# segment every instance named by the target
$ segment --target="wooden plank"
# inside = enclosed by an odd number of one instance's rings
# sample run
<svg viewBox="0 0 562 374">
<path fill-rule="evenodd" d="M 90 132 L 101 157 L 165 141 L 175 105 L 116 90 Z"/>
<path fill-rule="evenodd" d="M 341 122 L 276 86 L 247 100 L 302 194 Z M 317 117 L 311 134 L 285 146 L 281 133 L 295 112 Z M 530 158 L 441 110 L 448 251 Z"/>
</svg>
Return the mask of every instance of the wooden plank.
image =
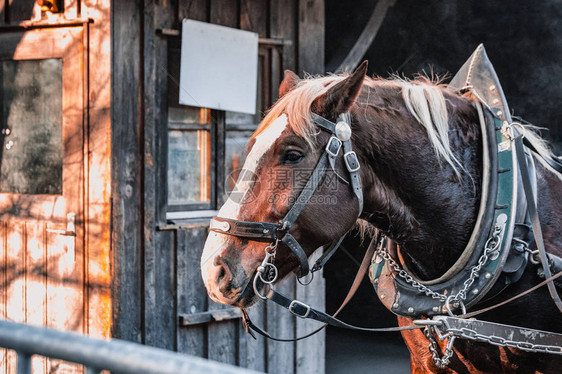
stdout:
<svg viewBox="0 0 562 374">
<path fill-rule="evenodd" d="M 7 223 L 3 221 L 0 221 L 0 319 L 6 319 L 7 315 L 7 302 L 8 268 L 7 255 L 8 257 L 7 238 Z M 7 357 L 8 353 L 6 349 L 0 349 L 0 374 L 7 374 Z"/>
<path fill-rule="evenodd" d="M 46 269 L 47 259 L 46 236 L 46 223 L 28 222 L 26 225 L 26 268 L 27 272 L 26 279 L 26 319 L 27 323 L 43 327 L 46 323 L 47 275 Z M 45 358 L 41 357 L 33 357 L 31 360 L 31 366 L 34 373 L 47 373 L 47 363 Z"/>
<path fill-rule="evenodd" d="M 296 343 L 291 343 L 277 342 L 272 340 L 268 340 L 268 373 L 295 373 L 295 351 Z M 287 310 L 269 302 L 267 310 L 268 326 L 269 332 L 274 336 L 286 339 L 291 339 L 295 337 L 295 331 L 296 317 L 291 314 Z M 281 294 L 294 296 L 296 279 L 292 276 L 283 281 L 277 288 Z"/>
<path fill-rule="evenodd" d="M 47 255 L 46 250 L 45 225 L 40 223 L 28 222 L 26 225 L 26 262 L 27 276 L 26 303 L 27 307 L 26 314 L 26 323 L 42 326 L 46 324 L 46 271 Z"/>
<path fill-rule="evenodd" d="M 144 292 L 144 317 L 142 322 L 144 334 L 143 343 L 154 346 L 164 348 L 161 334 L 166 334 L 161 325 L 162 320 L 159 315 L 160 309 L 158 302 L 158 295 L 159 291 L 156 286 L 160 277 L 168 275 L 159 274 L 157 269 L 159 261 L 157 254 L 157 245 L 155 235 L 155 205 L 156 179 L 154 153 L 155 143 L 154 112 L 160 109 L 155 107 L 154 95 L 156 90 L 155 85 L 154 42 L 153 38 L 154 30 L 152 22 L 153 18 L 154 2 L 145 7 L 144 48 L 144 107 L 151 109 L 144 111 L 144 130 L 144 155 L 143 160 L 144 178 L 142 190 L 144 209 L 143 208 L 144 217 L 142 227 L 143 240 L 139 244 L 144 252 L 143 260 Z"/>
<path fill-rule="evenodd" d="M 240 29 L 255 32 L 259 34 L 259 37 L 265 38 L 270 37 L 267 28 L 267 1 L 240 0 Z"/>
<path fill-rule="evenodd" d="M 142 299 L 141 242 L 142 230 L 141 197 L 140 132 L 141 119 L 138 113 L 142 104 L 140 65 L 141 42 L 143 38 L 140 21 L 142 5 L 138 1 L 120 1 L 112 3 L 112 39 L 111 86 L 112 108 L 111 123 L 112 165 L 111 169 L 112 191 L 112 249 L 113 253 L 112 318 L 112 336 L 136 342 L 142 342 L 142 324 L 141 317 Z"/>
<path fill-rule="evenodd" d="M 242 313 L 240 309 L 232 307 L 234 308 L 230 308 L 221 310 L 211 310 L 206 312 L 196 313 L 190 313 L 184 314 L 178 313 L 178 320 L 179 326 L 186 326 L 202 324 L 214 321 L 218 322 L 233 319 L 237 319 L 242 317 Z"/>
<path fill-rule="evenodd" d="M 175 268 L 175 260 L 176 256 L 173 244 L 173 232 L 156 232 L 154 235 L 155 251 L 154 272 L 155 275 L 153 283 L 147 283 L 145 287 L 146 299 L 145 316 L 146 344 L 170 350 L 176 350 L 176 329 L 177 319 L 176 315 L 175 290 L 176 279 Z M 154 303 L 149 306 L 149 302 Z"/>
<path fill-rule="evenodd" d="M 114 255 L 113 251 L 117 249 L 111 241 L 111 231 L 119 229 L 112 220 L 112 208 L 111 203 L 116 191 L 111 189 L 112 173 L 112 153 L 114 149 L 111 141 L 112 127 L 111 117 L 113 110 L 117 108 L 112 106 L 112 59 L 115 53 L 112 36 L 115 28 L 112 22 L 112 14 L 114 7 L 112 2 L 92 0 L 74 1 L 80 9 L 82 16 L 88 16 L 94 19 L 93 23 L 88 24 L 84 40 L 84 69 L 86 85 L 84 102 L 87 104 L 84 123 L 86 134 L 85 176 L 84 203 L 84 246 L 87 292 L 87 333 L 98 338 L 107 338 L 111 336 L 113 306 L 112 293 L 114 262 Z M 111 45 L 111 48 L 105 48 L 106 45 Z"/>
<path fill-rule="evenodd" d="M 324 29 L 325 25 L 324 12 L 324 0 L 299 0 L 298 35 L 298 69 L 300 73 L 306 72 L 310 74 L 317 74 L 324 73 Z"/>
<path fill-rule="evenodd" d="M 207 353 L 209 359 L 221 362 L 233 364 L 237 364 L 238 361 L 237 352 L 238 321 L 229 321 L 225 322 L 213 322 L 209 323 L 207 333 Z M 210 23 L 236 28 L 239 28 L 239 5 L 238 1 L 221 0 L 210 0 Z M 224 309 L 225 306 L 215 303 L 208 298 L 208 303 L 207 310 Z"/>
<path fill-rule="evenodd" d="M 266 372 L 267 370 L 266 350 L 267 340 L 258 334 L 256 334 L 256 339 L 253 339 L 244 329 L 242 323 L 239 323 L 239 334 L 238 345 L 239 365 L 254 370 L 261 372 Z M 253 322 L 260 326 L 265 326 L 266 320 L 266 303 L 260 303 L 247 310 Z"/>
<path fill-rule="evenodd" d="M 7 222 L 6 233 L 6 268 L 7 272 L 6 281 L 6 318 L 12 321 L 25 323 L 26 312 L 25 265 L 26 256 L 25 249 L 25 224 L 20 222 L 11 221 Z M 8 373 L 16 373 L 17 360 L 15 352 L 8 350 L 6 367 Z"/>
<path fill-rule="evenodd" d="M 46 325 L 52 328 L 83 333 L 85 321 L 84 310 L 84 258 L 80 241 L 74 236 L 66 236 L 46 231 L 46 273 L 47 277 L 46 294 Z M 74 373 L 81 372 L 80 366 L 54 359 L 47 359 L 47 372 L 58 370 L 62 372 Z"/>
<path fill-rule="evenodd" d="M 185 18 L 206 22 L 210 21 L 209 20 L 209 0 L 190 0 L 186 1 L 180 1 L 178 5 L 178 19 L 180 23 Z"/>
<path fill-rule="evenodd" d="M 161 125 L 168 122 L 168 90 L 174 89 L 168 86 L 169 66 L 168 62 L 170 45 L 170 38 L 156 38 L 154 42 L 154 56 L 151 62 L 153 67 L 146 72 L 155 76 L 152 92 L 147 91 L 149 87 L 145 87 L 146 97 L 154 97 L 154 113 L 151 124 L 151 134 L 145 134 L 145 142 L 149 142 L 152 147 L 152 155 L 145 154 L 146 159 L 145 165 L 150 166 L 154 175 L 152 180 L 154 193 L 155 211 L 155 226 L 167 223 L 166 215 L 167 211 L 167 187 L 167 165 L 168 149 L 167 138 L 167 127 Z M 158 8 L 155 17 L 155 28 L 172 27 L 176 21 L 174 12 L 179 4 L 166 3 Z M 154 231 L 154 225 L 150 228 Z M 152 138 L 147 137 L 152 134 Z"/>
<path fill-rule="evenodd" d="M 177 305 L 178 313 L 198 313 L 206 311 L 207 305 L 207 294 L 201 276 L 199 263 L 200 261 L 201 251 L 196 249 L 202 248 L 207 234 L 206 228 L 194 228 L 192 229 L 181 229 L 177 231 L 177 239 L 175 244 L 177 247 L 177 268 L 176 272 L 177 276 Z M 194 355 L 200 357 L 207 357 L 207 349 L 206 326 L 200 325 L 184 327 L 178 328 L 177 340 L 178 352 Z"/>
<path fill-rule="evenodd" d="M 239 5 L 238 1 L 226 0 L 210 0 L 210 22 L 214 24 L 221 25 L 229 27 L 238 28 L 239 26 Z"/>
<path fill-rule="evenodd" d="M 322 331 L 304 340 L 296 342 L 296 374 L 321 374 L 325 373 L 325 330 Z M 305 303 L 319 310 L 325 310 L 325 281 L 322 274 L 316 273 L 313 281 L 307 286 L 296 285 L 296 299 Z M 311 332 L 320 326 L 319 322 L 297 318 L 296 321 L 296 335 L 301 336 Z M 311 256 L 311 264 L 322 254 L 321 249 Z"/>
<path fill-rule="evenodd" d="M 271 48 L 271 79 L 270 96 L 271 104 L 275 103 L 278 99 L 279 87 L 282 80 L 283 75 L 283 56 L 278 48 Z"/>
<path fill-rule="evenodd" d="M 227 321 L 225 322 L 210 322 L 208 325 L 208 339 L 207 343 L 208 349 L 208 358 L 211 360 L 235 365 L 238 364 L 237 345 L 239 326 L 239 321 Z M 211 308 L 215 309 L 226 308 L 209 300 Z"/>
<path fill-rule="evenodd" d="M 6 24 L 8 21 L 7 17 L 8 13 L 7 11 L 8 3 L 9 0 L 0 0 L 0 25 Z M 1 373 L 3 369 L 0 369 L 0 373 Z"/>
<path fill-rule="evenodd" d="M 155 232 L 156 226 L 165 220 L 166 194 L 160 192 L 160 187 L 166 180 L 160 180 L 159 170 L 166 167 L 166 163 L 160 164 L 159 139 L 166 139 L 165 117 L 166 91 L 167 40 L 157 36 L 156 29 L 170 28 L 174 20 L 174 10 L 170 1 L 158 5 L 152 1 L 145 1 L 144 10 L 144 37 L 143 106 L 150 109 L 143 111 L 143 132 L 144 136 L 143 159 L 144 179 L 143 190 L 144 218 L 143 223 L 144 269 L 144 319 L 145 343 L 157 347 L 174 350 L 176 346 L 175 279 L 175 254 L 172 246 L 173 234 L 168 232 Z"/>
<path fill-rule="evenodd" d="M 297 70 L 296 61 L 297 35 L 297 0 L 277 0 L 270 3 L 270 37 L 273 38 L 284 39 L 292 42 L 293 43 L 283 45 L 283 69 Z M 278 87 L 274 88 L 278 90 Z"/>
<path fill-rule="evenodd" d="M 86 186 L 88 194 L 85 225 L 85 241 L 84 246 L 87 294 L 87 333 L 100 338 L 109 338 L 112 321 L 112 290 L 114 266 L 112 259 L 116 255 L 111 252 L 110 230 L 117 230 L 116 226 L 111 226 L 110 191 L 109 187 L 110 171 L 110 148 L 108 147 L 110 134 L 110 108 L 90 110 L 89 133 L 88 139 L 90 154 L 95 156 L 88 159 L 89 172 L 87 175 Z M 110 62 L 110 58 L 96 58 L 97 63 L 105 61 Z"/>
</svg>

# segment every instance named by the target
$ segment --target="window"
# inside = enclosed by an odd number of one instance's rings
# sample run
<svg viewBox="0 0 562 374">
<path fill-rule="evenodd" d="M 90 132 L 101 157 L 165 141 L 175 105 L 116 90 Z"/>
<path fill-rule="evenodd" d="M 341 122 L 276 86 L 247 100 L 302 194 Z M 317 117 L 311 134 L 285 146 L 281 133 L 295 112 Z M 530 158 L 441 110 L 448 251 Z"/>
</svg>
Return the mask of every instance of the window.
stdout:
<svg viewBox="0 0 562 374">
<path fill-rule="evenodd" d="M 0 61 L 0 193 L 37 194 L 62 194 L 63 145 L 62 128 L 62 114 L 63 110 L 62 93 L 62 59 L 56 58 L 36 60 Z"/>
<path fill-rule="evenodd" d="M 275 97 L 281 74 L 282 43 L 270 44 L 259 43 L 258 107 L 256 115 L 251 115 L 180 105 L 178 98 L 179 89 L 180 39 L 170 37 L 168 53 L 168 110 L 167 133 L 167 206 L 168 218 L 194 217 L 218 209 L 225 201 L 228 193 L 233 187 L 245 158 L 245 147 L 248 140 L 257 127 L 265 111 L 272 103 L 271 97 Z"/>
<path fill-rule="evenodd" d="M 168 212 L 214 209 L 215 204 L 216 187 L 213 183 L 212 171 L 215 163 L 212 144 L 216 138 L 217 120 L 217 115 L 209 109 L 180 105 L 178 100 L 179 88 L 178 84 L 179 80 L 180 50 L 179 38 L 171 38 L 168 57 L 168 110 L 167 133 L 167 198 Z"/>
<path fill-rule="evenodd" d="M 281 76 L 282 54 L 282 50 L 283 44 L 271 40 L 265 41 L 262 39 L 259 46 L 258 78 L 258 94 L 256 115 L 250 115 L 238 113 L 227 112 L 225 122 L 226 129 L 225 146 L 225 158 L 224 173 L 225 177 L 224 186 L 227 192 L 232 190 L 238 177 L 240 169 L 243 165 L 245 160 L 245 148 L 248 141 L 251 136 L 256 129 L 266 111 L 273 103 L 273 99 L 276 98 Z"/>
</svg>

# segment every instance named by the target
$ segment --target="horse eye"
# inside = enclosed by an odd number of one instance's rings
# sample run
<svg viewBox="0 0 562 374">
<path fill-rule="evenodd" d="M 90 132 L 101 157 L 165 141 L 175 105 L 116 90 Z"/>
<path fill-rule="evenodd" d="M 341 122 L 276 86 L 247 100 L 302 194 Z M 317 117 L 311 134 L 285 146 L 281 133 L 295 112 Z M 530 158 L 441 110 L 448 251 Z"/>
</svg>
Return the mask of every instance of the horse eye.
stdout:
<svg viewBox="0 0 562 374">
<path fill-rule="evenodd" d="M 290 150 L 290 151 L 285 152 L 282 162 L 285 164 L 294 164 L 298 163 L 304 158 L 303 154 L 299 152 L 294 150 Z"/>
</svg>

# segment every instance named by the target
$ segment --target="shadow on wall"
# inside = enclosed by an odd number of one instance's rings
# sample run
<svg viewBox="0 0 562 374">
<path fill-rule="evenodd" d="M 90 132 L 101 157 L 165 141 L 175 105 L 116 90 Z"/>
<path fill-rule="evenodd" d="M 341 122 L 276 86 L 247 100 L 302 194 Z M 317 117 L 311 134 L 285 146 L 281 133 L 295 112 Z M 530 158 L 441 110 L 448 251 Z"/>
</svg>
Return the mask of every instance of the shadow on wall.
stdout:
<svg viewBox="0 0 562 374">
<path fill-rule="evenodd" d="M 108 223 L 102 222 L 109 208 L 100 197 L 107 191 L 106 168 L 103 157 L 107 149 L 105 125 L 109 116 L 109 109 L 99 109 L 107 99 L 104 94 L 109 86 L 109 70 L 95 67 L 95 60 L 103 56 L 106 36 L 99 32 L 110 19 L 99 19 L 90 29 L 90 45 L 99 46 L 99 50 L 88 50 L 93 61 L 90 67 L 90 87 L 89 138 L 83 136 L 82 101 L 62 104 L 64 95 L 73 95 L 77 92 L 63 92 L 61 60 L 57 58 L 28 61 L 0 61 L 0 129 L 10 129 L 10 133 L 0 133 L 0 191 L 5 192 L 0 200 L 0 318 L 61 329 L 88 333 L 98 336 L 108 336 L 111 323 L 111 314 Z M 83 206 L 85 197 L 89 199 L 86 223 L 79 213 L 76 217 L 77 236 L 61 235 L 47 229 L 67 227 L 67 219 L 58 221 L 53 218 L 56 205 L 50 201 L 63 201 L 68 197 L 62 195 L 64 173 L 65 185 L 84 184 L 82 151 L 84 140 L 89 141 L 90 158 L 88 162 L 90 183 L 86 180 L 85 192 L 78 188 L 80 196 L 72 196 L 76 207 Z M 36 0 L 0 1 L 0 24 L 15 24 L 33 18 Z M 34 372 L 82 372 L 53 360 L 39 360 L 33 364 Z M 0 373 L 14 372 L 15 354 L 0 349 Z M 62 119 L 68 116 L 77 124 L 73 129 Z M 76 1 L 66 1 L 67 7 L 76 9 Z M 82 59 L 82 50 L 79 56 L 70 54 L 67 58 Z M 58 107 L 64 109 L 53 114 L 52 109 Z M 20 39 L 16 41 L 19 49 L 23 44 Z M 10 43 L 17 34 L 11 32 Z M 49 204 L 37 204 L 38 199 Z M 96 247 L 88 243 L 102 243 Z M 35 367 L 45 365 L 44 370 Z M 78 149 L 72 154 L 69 149 Z"/>
</svg>

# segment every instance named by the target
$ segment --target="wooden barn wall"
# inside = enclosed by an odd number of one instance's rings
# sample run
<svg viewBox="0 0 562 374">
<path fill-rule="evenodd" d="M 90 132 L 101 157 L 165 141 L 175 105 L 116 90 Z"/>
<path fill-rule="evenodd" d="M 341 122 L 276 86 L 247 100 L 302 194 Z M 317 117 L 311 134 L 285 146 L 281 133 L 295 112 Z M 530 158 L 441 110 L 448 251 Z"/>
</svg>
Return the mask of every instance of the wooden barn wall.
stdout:
<svg viewBox="0 0 562 374">
<path fill-rule="evenodd" d="M 239 318 L 188 326 L 180 326 L 179 316 L 227 308 L 214 303 L 208 298 L 200 275 L 199 262 L 209 223 L 203 221 L 180 225 L 168 225 L 166 221 L 166 191 L 162 186 L 166 173 L 166 155 L 164 146 L 167 117 L 167 79 L 166 74 L 168 37 L 161 34 L 161 29 L 180 29 L 182 18 L 188 18 L 258 32 L 261 38 L 277 38 L 291 41 L 283 49 L 283 67 L 301 72 L 318 73 L 324 72 L 324 0 L 171 0 L 163 1 L 121 0 L 112 2 L 112 177 L 113 323 L 113 336 L 272 373 L 324 373 L 324 332 L 298 343 L 278 343 L 258 337 L 255 341 L 245 333 Z M 291 337 L 311 331 L 316 325 L 300 320 L 277 308 L 260 306 L 252 311 L 256 323 L 267 328 L 273 335 Z M 305 290 L 297 287 L 293 279 L 285 281 L 280 290 L 320 308 L 324 308 L 324 283 L 321 276 L 316 282 Z"/>
</svg>

